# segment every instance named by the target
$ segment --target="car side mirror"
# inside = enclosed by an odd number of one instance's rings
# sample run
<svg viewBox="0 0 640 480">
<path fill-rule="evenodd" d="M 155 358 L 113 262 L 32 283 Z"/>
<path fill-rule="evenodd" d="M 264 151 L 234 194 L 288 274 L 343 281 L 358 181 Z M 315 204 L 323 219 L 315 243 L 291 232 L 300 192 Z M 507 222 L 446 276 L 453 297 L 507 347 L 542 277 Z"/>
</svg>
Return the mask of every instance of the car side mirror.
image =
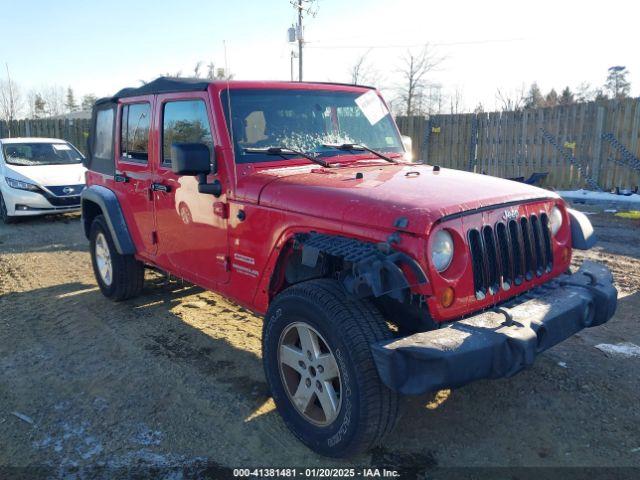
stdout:
<svg viewBox="0 0 640 480">
<path fill-rule="evenodd" d="M 173 143 L 171 146 L 171 162 L 172 170 L 175 174 L 180 175 L 196 176 L 202 174 L 209 174 L 212 170 L 211 159 L 211 154 L 208 146 L 201 143 Z"/>
<path fill-rule="evenodd" d="M 222 192 L 222 185 L 217 179 L 211 184 L 207 184 L 207 175 L 211 173 L 217 173 L 217 166 L 214 158 L 212 165 L 210 148 L 206 145 L 201 143 L 174 143 L 171 147 L 171 162 L 172 170 L 176 175 L 198 176 L 198 193 L 209 194 L 219 197 Z"/>
</svg>

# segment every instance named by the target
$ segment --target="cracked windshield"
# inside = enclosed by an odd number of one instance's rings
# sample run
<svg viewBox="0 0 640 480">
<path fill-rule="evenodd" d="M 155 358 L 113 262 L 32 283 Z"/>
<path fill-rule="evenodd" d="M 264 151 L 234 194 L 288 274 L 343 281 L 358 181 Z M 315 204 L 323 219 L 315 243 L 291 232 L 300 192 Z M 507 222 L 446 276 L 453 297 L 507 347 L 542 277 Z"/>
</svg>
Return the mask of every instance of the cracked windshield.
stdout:
<svg viewBox="0 0 640 480">
<path fill-rule="evenodd" d="M 324 157 L 339 155 L 346 152 L 323 146 L 323 144 L 360 144 L 384 153 L 400 153 L 404 151 L 399 134 L 387 109 L 377 95 L 372 91 L 366 93 L 356 92 L 285 90 L 231 90 L 231 99 L 224 91 L 222 98 L 228 125 L 233 134 L 236 163 L 274 161 L 274 156 L 264 153 L 247 152 L 247 149 L 266 149 L 270 147 L 280 147 L 309 153 Z"/>
</svg>

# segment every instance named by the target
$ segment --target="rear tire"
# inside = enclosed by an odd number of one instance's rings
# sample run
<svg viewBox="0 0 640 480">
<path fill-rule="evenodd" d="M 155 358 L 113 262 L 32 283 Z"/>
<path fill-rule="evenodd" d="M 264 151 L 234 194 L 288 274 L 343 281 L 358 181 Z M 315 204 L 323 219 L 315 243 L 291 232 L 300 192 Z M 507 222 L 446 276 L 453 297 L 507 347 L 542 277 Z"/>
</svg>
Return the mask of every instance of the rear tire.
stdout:
<svg viewBox="0 0 640 480">
<path fill-rule="evenodd" d="M 276 297 L 267 313 L 263 329 L 263 361 L 265 374 L 277 408 L 287 426 L 298 439 L 317 453 L 332 457 L 347 457 L 374 447 L 394 428 L 397 419 L 399 399 L 397 394 L 386 387 L 379 378 L 370 347 L 372 343 L 392 338 L 392 334 L 380 313 L 370 302 L 351 297 L 338 282 L 327 279 L 316 279 L 291 286 Z M 327 403 L 322 384 L 327 392 L 332 390 L 337 407 L 331 416 L 323 414 Z M 311 332 L 312 343 L 320 353 L 307 356 L 309 342 L 306 331 Z M 326 371 L 337 367 L 338 372 L 327 386 Z M 327 368 L 326 358 L 333 358 L 332 367 Z"/>
<path fill-rule="evenodd" d="M 136 259 L 133 255 L 122 255 L 118 253 L 103 215 L 97 215 L 92 223 L 90 233 L 90 245 L 93 270 L 100 289 L 105 296 L 115 301 L 120 301 L 135 297 L 141 293 L 144 281 L 144 264 Z"/>
<path fill-rule="evenodd" d="M 16 219 L 16 218 L 17 217 L 8 215 L 8 211 L 3 197 L 1 193 L 0 194 L 0 219 L 6 224 L 8 224 L 15 223 Z"/>
</svg>

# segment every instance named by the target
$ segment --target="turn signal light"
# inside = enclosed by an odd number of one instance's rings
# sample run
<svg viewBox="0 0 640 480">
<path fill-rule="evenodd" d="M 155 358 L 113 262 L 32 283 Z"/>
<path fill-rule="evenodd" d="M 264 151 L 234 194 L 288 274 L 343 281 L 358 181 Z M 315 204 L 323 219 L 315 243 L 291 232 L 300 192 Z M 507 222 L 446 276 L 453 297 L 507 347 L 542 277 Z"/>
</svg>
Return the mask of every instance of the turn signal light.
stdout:
<svg viewBox="0 0 640 480">
<path fill-rule="evenodd" d="M 570 259 L 570 255 L 571 253 L 569 248 L 568 247 L 564 247 L 562 250 L 562 257 L 563 263 L 567 263 Z"/>
<path fill-rule="evenodd" d="M 455 296 L 454 291 L 452 287 L 448 287 L 443 290 L 443 291 L 440 297 L 440 302 L 443 307 L 446 308 L 450 307 L 453 303 Z"/>
</svg>

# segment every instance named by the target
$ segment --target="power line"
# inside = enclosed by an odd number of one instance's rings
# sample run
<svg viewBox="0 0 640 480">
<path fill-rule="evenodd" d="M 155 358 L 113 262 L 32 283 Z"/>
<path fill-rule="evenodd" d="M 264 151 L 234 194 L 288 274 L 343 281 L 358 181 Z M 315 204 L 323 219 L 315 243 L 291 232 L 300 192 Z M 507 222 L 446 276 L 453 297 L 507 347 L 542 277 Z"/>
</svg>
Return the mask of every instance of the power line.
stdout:
<svg viewBox="0 0 640 480">
<path fill-rule="evenodd" d="M 409 48 L 429 46 L 450 46 L 473 45 L 478 45 L 492 43 L 510 43 L 524 41 L 526 38 L 516 38 L 512 39 L 493 39 L 473 41 L 451 42 L 440 42 L 434 43 L 428 42 L 416 44 L 392 45 L 384 44 L 386 45 L 313 45 L 314 42 L 305 41 L 305 46 L 308 48 L 325 49 L 382 49 L 405 48 Z"/>
</svg>

